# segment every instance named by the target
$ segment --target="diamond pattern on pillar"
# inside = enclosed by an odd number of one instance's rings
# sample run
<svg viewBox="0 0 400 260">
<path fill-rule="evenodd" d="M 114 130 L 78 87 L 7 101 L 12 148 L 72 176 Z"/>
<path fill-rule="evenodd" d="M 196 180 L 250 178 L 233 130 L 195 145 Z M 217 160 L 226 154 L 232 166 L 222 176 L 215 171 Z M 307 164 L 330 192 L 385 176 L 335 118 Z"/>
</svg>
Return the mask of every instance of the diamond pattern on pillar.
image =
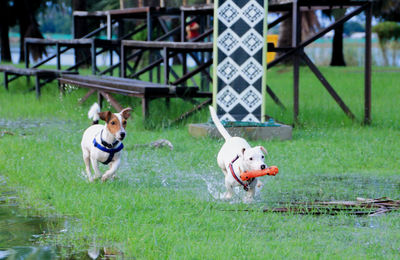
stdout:
<svg viewBox="0 0 400 260">
<path fill-rule="evenodd" d="M 241 37 L 241 44 L 243 48 L 248 54 L 252 56 L 259 51 L 259 50 L 263 48 L 264 42 L 262 36 L 253 29 L 250 29 L 248 32 Z"/>
<path fill-rule="evenodd" d="M 239 47 L 240 40 L 239 36 L 230 29 L 229 29 L 225 31 L 218 37 L 218 45 L 220 49 L 221 50 L 227 55 L 229 56 L 230 55 Z"/>
<path fill-rule="evenodd" d="M 253 27 L 257 24 L 264 19 L 264 10 L 263 6 L 262 6 L 255 1 L 249 1 L 242 9 L 242 19 L 251 26 Z"/>
<path fill-rule="evenodd" d="M 225 114 L 220 117 L 220 120 L 229 121 L 236 121 L 234 117 L 233 117 L 228 113 Z"/>
<path fill-rule="evenodd" d="M 239 103 L 239 99 L 238 94 L 232 87 L 228 86 L 221 91 L 217 94 L 217 101 L 221 108 L 222 108 L 226 111 L 229 111 Z"/>
<path fill-rule="evenodd" d="M 232 1 L 226 1 L 225 3 L 221 5 L 218 9 L 218 17 L 219 21 L 225 24 L 225 26 L 229 27 L 239 19 L 240 19 L 241 14 L 240 13 L 240 8 Z"/>
<path fill-rule="evenodd" d="M 252 84 L 261 77 L 262 77 L 263 69 L 262 65 L 256 60 L 252 57 L 249 59 L 241 66 L 240 71 L 241 76 L 248 82 L 251 84 Z"/>
<path fill-rule="evenodd" d="M 239 67 L 232 59 L 228 57 L 221 63 L 217 66 L 217 73 L 218 77 L 222 79 L 224 82 L 228 84 L 234 80 L 239 74 Z"/>
<path fill-rule="evenodd" d="M 216 59 L 216 66 L 218 79 L 216 100 L 218 108 L 217 112 L 219 117 L 224 120 L 233 121 L 239 120 L 244 121 L 259 122 L 262 120 L 261 115 L 261 108 L 263 100 L 262 95 L 262 78 L 264 73 L 263 56 L 259 53 L 265 45 L 263 22 L 265 17 L 264 4 L 264 0 L 219 0 L 219 5 L 217 10 L 218 30 L 219 35 L 216 36 L 218 52 Z"/>
<path fill-rule="evenodd" d="M 242 121 L 247 122 L 260 122 L 260 120 L 252 114 L 248 114 L 247 116 L 242 119 Z"/>
<path fill-rule="evenodd" d="M 254 86 L 250 86 L 247 88 L 241 93 L 240 98 L 240 103 L 247 111 L 252 112 L 258 107 L 262 105 L 262 101 L 261 96 L 258 90 L 253 87 Z"/>
</svg>

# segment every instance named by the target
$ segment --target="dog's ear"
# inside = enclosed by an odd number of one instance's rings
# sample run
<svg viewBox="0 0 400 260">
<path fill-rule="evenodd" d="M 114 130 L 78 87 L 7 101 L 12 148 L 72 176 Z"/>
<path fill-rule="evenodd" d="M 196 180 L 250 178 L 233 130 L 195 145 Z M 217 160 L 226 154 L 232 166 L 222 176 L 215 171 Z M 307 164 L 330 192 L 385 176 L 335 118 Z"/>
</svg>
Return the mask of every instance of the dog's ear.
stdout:
<svg viewBox="0 0 400 260">
<path fill-rule="evenodd" d="M 107 122 L 109 121 L 112 115 L 111 111 L 106 111 L 104 112 L 100 112 L 99 115 L 100 119 L 101 119 Z"/>
<path fill-rule="evenodd" d="M 267 150 L 262 146 L 259 146 L 260 150 L 266 155 L 268 154 Z"/>
<path fill-rule="evenodd" d="M 120 113 L 124 119 L 128 119 L 131 115 L 131 110 L 133 109 L 129 107 L 124 109 L 120 112 Z"/>
</svg>

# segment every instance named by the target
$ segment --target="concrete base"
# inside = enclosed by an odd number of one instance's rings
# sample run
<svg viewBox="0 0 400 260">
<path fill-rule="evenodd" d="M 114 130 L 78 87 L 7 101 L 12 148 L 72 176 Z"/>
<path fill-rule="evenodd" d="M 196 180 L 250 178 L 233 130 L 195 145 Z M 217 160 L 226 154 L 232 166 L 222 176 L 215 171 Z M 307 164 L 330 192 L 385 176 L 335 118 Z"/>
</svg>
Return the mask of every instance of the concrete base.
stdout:
<svg viewBox="0 0 400 260">
<path fill-rule="evenodd" d="M 237 136 L 242 137 L 246 139 L 253 140 L 269 140 L 273 139 L 284 140 L 288 140 L 292 139 L 292 127 L 288 125 L 279 125 L 281 126 L 255 127 L 227 127 L 226 130 L 233 136 Z M 189 132 L 192 136 L 197 137 L 203 137 L 207 136 L 215 138 L 222 138 L 222 137 L 214 125 L 203 123 L 205 124 L 189 124 Z"/>
</svg>

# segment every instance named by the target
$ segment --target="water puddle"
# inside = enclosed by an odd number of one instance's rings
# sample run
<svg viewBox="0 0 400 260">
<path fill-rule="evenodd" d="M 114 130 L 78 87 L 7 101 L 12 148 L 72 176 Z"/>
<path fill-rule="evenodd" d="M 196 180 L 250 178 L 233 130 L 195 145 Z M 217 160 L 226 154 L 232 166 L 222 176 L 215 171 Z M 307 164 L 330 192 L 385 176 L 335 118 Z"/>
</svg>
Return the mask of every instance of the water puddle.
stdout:
<svg viewBox="0 0 400 260">
<path fill-rule="evenodd" d="M 43 239 L 44 239 L 55 230 L 61 230 L 64 224 L 58 219 L 45 218 L 38 216 L 29 216 L 28 211 L 20 209 L 15 202 L 15 193 L 8 191 L 0 191 L 0 259 L 53 259 L 56 257 L 56 253 L 54 249 L 48 246 L 43 246 L 38 242 Z"/>
<path fill-rule="evenodd" d="M 36 132 L 38 128 L 49 127 L 53 127 L 62 132 L 66 132 L 71 130 L 65 127 L 66 125 L 70 126 L 73 125 L 75 126 L 73 122 L 69 121 L 65 121 L 57 119 L 40 120 L 24 119 L 12 120 L 8 120 L 0 117 L 0 136 L 11 135 L 20 135 L 22 136 L 27 135 L 31 135 Z"/>
<path fill-rule="evenodd" d="M 76 250 L 67 245 L 55 245 L 53 241 L 56 236 L 66 232 L 71 229 L 76 228 L 73 221 L 63 217 L 48 217 L 38 216 L 30 210 L 19 207 L 17 201 L 16 192 L 8 190 L 4 178 L 0 175 L 0 260 L 5 259 L 36 259 L 40 260 L 55 259 L 114 259 L 122 256 L 122 253 L 113 249 L 94 245 L 88 246 L 88 250 L 76 253 Z"/>
</svg>

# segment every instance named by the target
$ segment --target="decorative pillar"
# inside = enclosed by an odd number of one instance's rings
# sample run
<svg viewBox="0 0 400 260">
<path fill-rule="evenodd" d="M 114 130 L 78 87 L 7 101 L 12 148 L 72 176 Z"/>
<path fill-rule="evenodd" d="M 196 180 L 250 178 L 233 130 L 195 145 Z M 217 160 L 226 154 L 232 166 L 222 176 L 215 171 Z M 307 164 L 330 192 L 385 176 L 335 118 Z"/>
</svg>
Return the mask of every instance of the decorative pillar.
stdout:
<svg viewBox="0 0 400 260">
<path fill-rule="evenodd" d="M 266 62 L 267 44 L 266 40 L 267 32 L 267 18 L 268 0 L 215 0 L 214 21 L 214 59 L 213 105 L 216 109 L 218 115 L 221 120 L 232 121 L 255 122 L 264 122 L 265 116 L 266 66 Z"/>
</svg>

